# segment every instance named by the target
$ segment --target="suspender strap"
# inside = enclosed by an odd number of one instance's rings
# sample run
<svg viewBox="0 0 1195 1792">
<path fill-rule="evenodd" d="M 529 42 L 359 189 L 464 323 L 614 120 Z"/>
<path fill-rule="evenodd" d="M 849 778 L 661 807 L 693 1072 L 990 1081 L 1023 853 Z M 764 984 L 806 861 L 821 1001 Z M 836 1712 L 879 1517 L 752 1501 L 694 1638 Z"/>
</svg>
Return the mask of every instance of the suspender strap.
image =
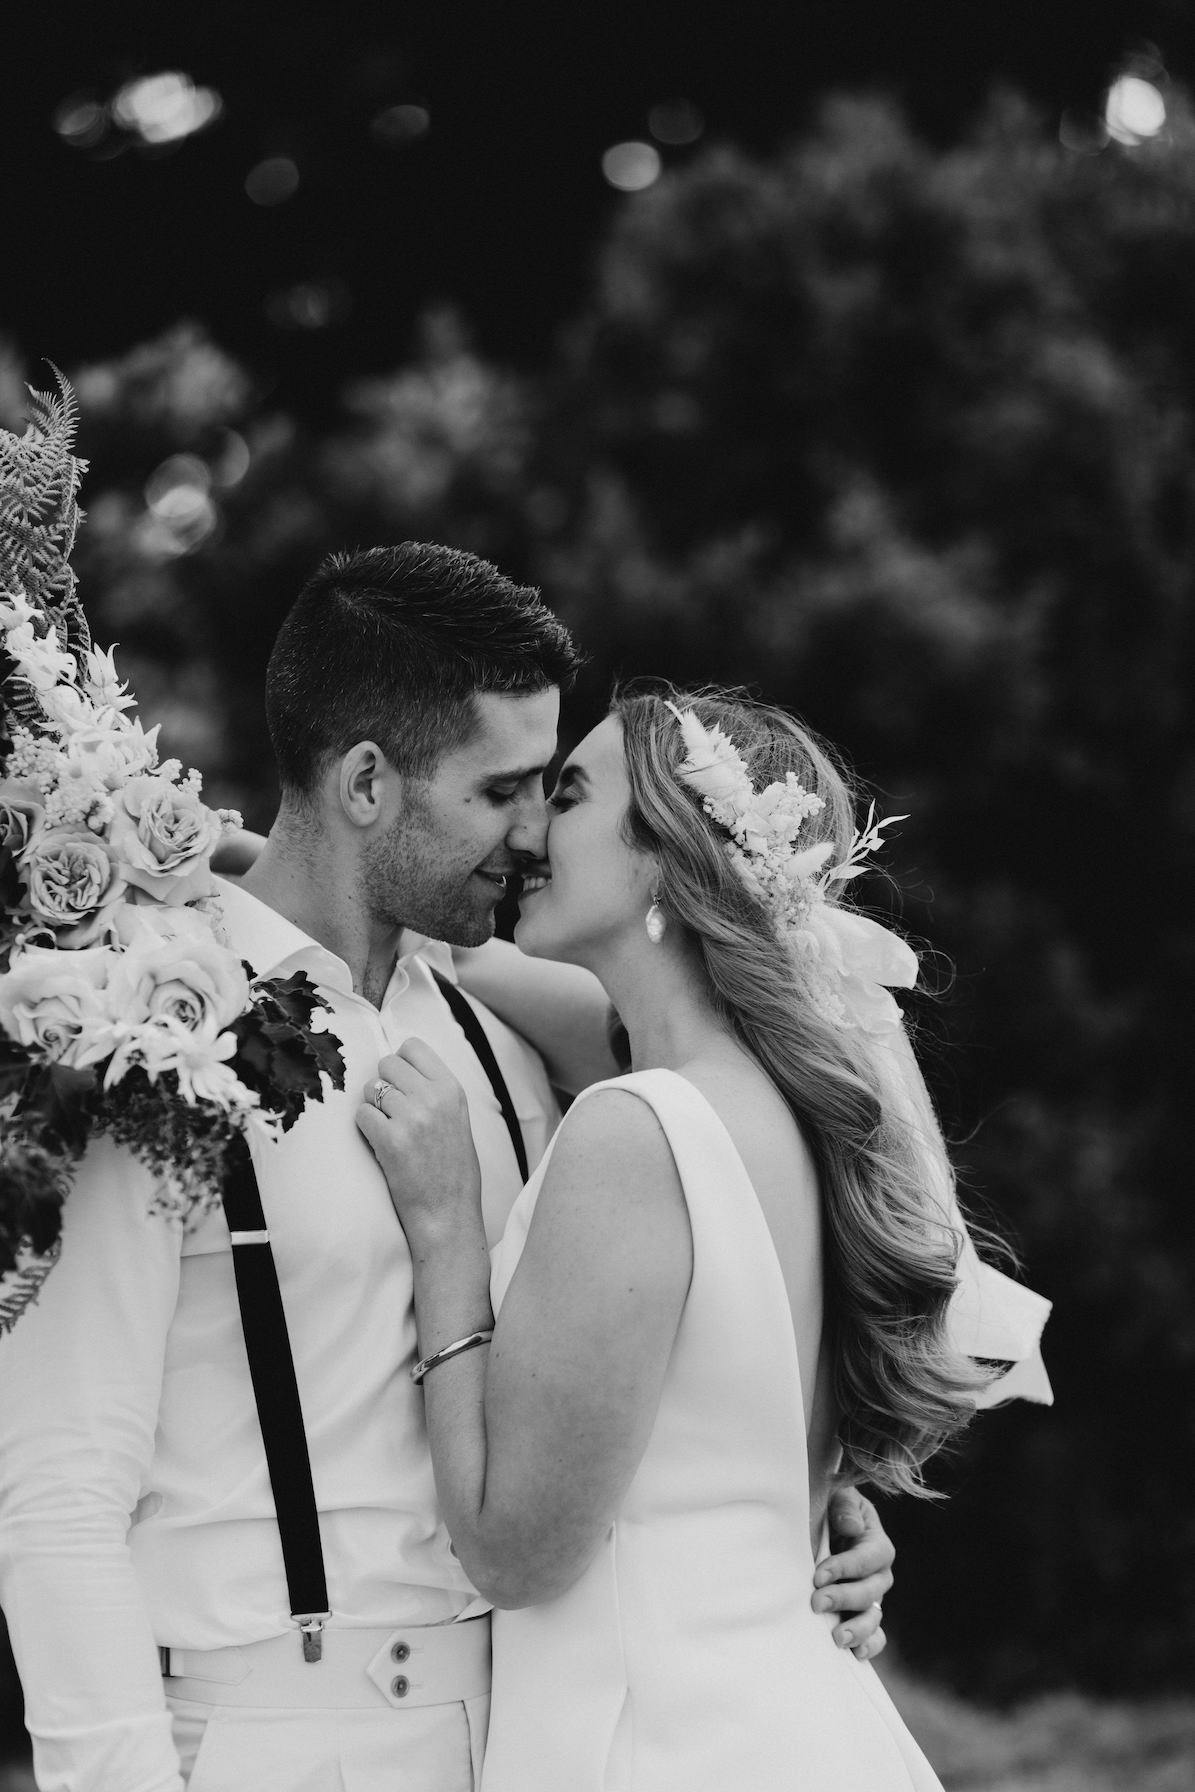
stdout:
<svg viewBox="0 0 1195 1792">
<path fill-rule="evenodd" d="M 302 1632 L 305 1661 L 320 1661 L 322 1621 L 330 1616 L 320 1532 L 303 1417 L 276 1268 L 256 1177 L 247 1145 L 239 1137 L 231 1148 L 222 1197 L 232 1242 L 234 1271 L 247 1355 L 278 1523 L 292 1615 Z M 489 1041 L 470 1002 L 452 981 L 433 971 L 438 986 L 482 1066 L 500 1106 L 524 1183 L 529 1175 L 526 1151 L 511 1095 Z"/>
<path fill-rule="evenodd" d="M 222 1200 L 232 1239 L 234 1272 L 250 1372 L 276 1511 L 292 1614 L 303 1633 L 304 1658 L 311 1662 L 320 1660 L 322 1621 L 330 1615 L 318 1519 L 303 1417 L 278 1279 L 255 1172 L 247 1145 L 239 1137 L 231 1150 Z"/>
<path fill-rule="evenodd" d="M 489 1040 L 471 1003 L 458 986 L 438 972 L 433 971 L 434 978 L 486 1074 L 499 1104 L 513 1147 L 523 1182 L 528 1181 L 529 1171 L 526 1150 L 513 1101 Z"/>
</svg>

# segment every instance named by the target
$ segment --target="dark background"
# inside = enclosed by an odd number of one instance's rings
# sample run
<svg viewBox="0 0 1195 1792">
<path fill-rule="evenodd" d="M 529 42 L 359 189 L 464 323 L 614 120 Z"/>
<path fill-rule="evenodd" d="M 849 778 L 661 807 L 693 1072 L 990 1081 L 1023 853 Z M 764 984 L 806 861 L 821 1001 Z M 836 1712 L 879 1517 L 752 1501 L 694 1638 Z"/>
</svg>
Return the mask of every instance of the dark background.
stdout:
<svg viewBox="0 0 1195 1792">
<path fill-rule="evenodd" d="M 74 6 L 7 19 L 0 113 L 3 134 L 0 412 L 11 423 L 42 355 L 69 370 L 82 402 L 88 520 L 76 554 L 84 600 L 100 640 L 114 640 L 165 746 L 207 772 L 209 795 L 267 826 L 274 793 L 260 714 L 261 671 L 275 627 L 307 570 L 328 547 L 410 537 L 456 542 L 541 585 L 594 656 L 565 732 L 589 725 L 614 674 L 643 670 L 750 682 L 841 742 L 886 809 L 912 814 L 888 856 L 939 996 L 916 1014 L 931 1079 L 973 1204 L 1018 1243 L 1029 1281 L 1057 1302 L 1046 1344 L 1058 1405 L 997 1413 L 937 1476 L 951 1502 L 885 1513 L 902 1554 L 890 1628 L 914 1668 L 993 1702 L 1069 1685 L 1120 1695 L 1189 1688 L 1195 1635 L 1195 1276 L 1186 1119 L 1195 1100 L 1188 1035 L 1195 942 L 1192 555 L 1195 544 L 1195 55 L 1190 4 L 747 4 L 730 7 L 432 7 Z M 122 83 L 177 68 L 222 96 L 221 118 L 188 140 L 155 150 L 110 122 L 77 148 L 51 122 L 66 99 L 104 106 Z M 663 177 L 641 193 L 616 193 L 601 176 L 605 148 L 647 134 L 650 108 L 683 97 L 705 122 L 692 143 L 661 146 Z M 1109 83 L 1129 71 L 1164 97 L 1166 128 L 1141 143 L 1110 141 L 1100 125 Z M 294 196 L 266 207 L 245 196 L 251 168 L 282 155 L 299 170 Z M 427 112 L 422 136 L 384 141 L 372 122 L 395 105 Z"/>
<path fill-rule="evenodd" d="M 323 402 L 348 372 L 389 368 L 409 349 L 414 321 L 431 300 L 459 302 L 487 352 L 539 366 L 554 332 L 582 301 L 596 237 L 616 203 L 598 165 L 609 143 L 646 135 L 649 108 L 681 95 L 705 117 L 705 137 L 770 151 L 805 124 L 828 89 L 880 88 L 903 101 L 915 126 L 943 144 L 963 131 L 997 83 L 1039 99 L 1051 116 L 1098 114 L 1109 79 L 1146 45 L 1158 46 L 1172 78 L 1189 77 L 1194 47 L 1189 0 L 924 0 L 896 6 L 860 0 L 715 0 L 701 8 L 669 3 L 389 5 L 353 0 L 334 5 L 121 3 L 81 5 L 9 9 L 0 77 L 5 138 L 3 322 L 29 351 L 95 359 L 148 336 L 183 314 L 201 317 L 230 352 L 247 357 L 302 412 Z M 73 93 L 109 97 L 127 80 L 163 69 L 181 69 L 225 99 L 217 125 L 171 148 L 145 154 L 112 135 L 97 151 L 75 151 L 48 129 L 55 107 Z M 289 282 L 332 275 L 346 284 L 352 309 L 336 330 L 279 337 L 262 310 L 269 295 Z M 242 183 L 252 165 L 269 155 L 293 156 L 303 181 L 293 200 L 265 210 L 246 201 Z M 370 121 L 389 105 L 421 104 L 432 119 L 427 135 L 399 148 L 378 143 Z"/>
</svg>

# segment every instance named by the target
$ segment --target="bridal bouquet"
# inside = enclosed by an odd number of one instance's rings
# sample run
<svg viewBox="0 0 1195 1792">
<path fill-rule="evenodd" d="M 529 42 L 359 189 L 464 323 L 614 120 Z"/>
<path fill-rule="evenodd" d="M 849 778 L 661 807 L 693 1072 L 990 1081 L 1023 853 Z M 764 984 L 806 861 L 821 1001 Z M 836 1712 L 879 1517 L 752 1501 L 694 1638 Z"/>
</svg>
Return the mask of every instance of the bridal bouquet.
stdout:
<svg viewBox="0 0 1195 1792">
<path fill-rule="evenodd" d="M 143 730 L 112 656 L 92 646 L 68 560 L 78 522 L 77 492 L 84 465 L 71 452 L 77 418 L 71 389 L 59 375 L 59 395 L 33 394 L 32 423 L 23 439 L 0 430 L 0 1332 L 11 1326 L 33 1297 L 57 1255 L 62 1205 L 87 1139 L 102 1132 L 129 1149 L 159 1177 L 159 1206 L 184 1219 L 216 1200 L 230 1153 L 292 1126 L 308 1099 L 322 1099 L 322 1074 L 343 1088 L 344 1070 L 338 1041 L 327 1030 L 327 1006 L 304 975 L 259 982 L 222 940 L 210 866 L 213 849 L 240 817 L 202 804 L 200 775 L 158 755 L 157 728 Z"/>
</svg>

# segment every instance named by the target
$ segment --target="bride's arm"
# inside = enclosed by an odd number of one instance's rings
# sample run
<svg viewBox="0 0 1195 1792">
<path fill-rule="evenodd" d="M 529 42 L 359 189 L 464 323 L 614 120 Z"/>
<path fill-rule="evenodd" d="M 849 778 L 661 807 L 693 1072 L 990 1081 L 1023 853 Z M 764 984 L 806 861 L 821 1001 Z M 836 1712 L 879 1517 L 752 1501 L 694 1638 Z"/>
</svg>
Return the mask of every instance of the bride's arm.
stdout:
<svg viewBox="0 0 1195 1792">
<path fill-rule="evenodd" d="M 211 860 L 211 867 L 214 872 L 225 877 L 239 877 L 251 868 L 266 843 L 266 837 L 251 830 L 240 828 L 224 835 L 215 848 Z"/>
<path fill-rule="evenodd" d="M 693 1255 L 687 1211 L 672 1156 L 655 1116 L 636 1096 L 616 1089 L 597 1093 L 570 1113 L 556 1144 L 520 1261 L 502 1306 L 491 1346 L 466 1350 L 430 1369 L 424 1382 L 428 1431 L 439 1497 L 456 1552 L 475 1587 L 497 1606 L 516 1607 L 551 1599 L 576 1582 L 601 1545 L 646 1448 L 690 1280 Z M 390 1120 L 364 1104 L 357 1121 L 379 1157 L 411 1246 L 419 1346 L 424 1358 L 492 1324 L 475 1152 L 461 1143 L 462 1094 L 431 1049 L 415 1040 L 379 1068 L 399 1091 L 384 1098 Z M 457 1127 L 443 1123 L 455 1111 Z"/>
<path fill-rule="evenodd" d="M 591 1560 L 630 1483 L 650 1433 L 691 1274 L 692 1248 L 686 1208 L 670 1150 L 650 1109 L 627 1091 L 597 1091 L 570 1113 L 558 1137 L 520 1261 L 507 1293 L 491 1347 L 473 1348 L 430 1369 L 424 1384 L 429 1435 L 438 1489 L 454 1544 L 474 1584 L 498 1606 L 540 1602 L 571 1586 Z M 358 1111 L 357 1122 L 379 1158 L 412 1249 L 419 1348 L 424 1357 L 493 1324 L 478 1167 L 462 1090 L 433 1051 L 416 1039 L 378 1067 L 398 1092 L 384 1096 L 386 1119 L 367 1101 Z M 839 1490 L 831 1501 L 839 1551 L 819 1567 L 814 1606 L 838 1614 L 835 1641 L 866 1658 L 884 1648 L 878 1603 L 892 1583 L 892 1548 L 872 1507 L 851 1490 Z"/>
<path fill-rule="evenodd" d="M 528 1040 L 543 1058 L 552 1082 L 566 1093 L 575 1094 L 592 1083 L 618 1074 L 620 1067 L 611 1051 L 609 1037 L 610 1004 L 600 984 L 589 971 L 574 965 L 528 957 L 507 941 L 492 939 L 480 947 L 452 949 L 460 985 Z"/>
</svg>

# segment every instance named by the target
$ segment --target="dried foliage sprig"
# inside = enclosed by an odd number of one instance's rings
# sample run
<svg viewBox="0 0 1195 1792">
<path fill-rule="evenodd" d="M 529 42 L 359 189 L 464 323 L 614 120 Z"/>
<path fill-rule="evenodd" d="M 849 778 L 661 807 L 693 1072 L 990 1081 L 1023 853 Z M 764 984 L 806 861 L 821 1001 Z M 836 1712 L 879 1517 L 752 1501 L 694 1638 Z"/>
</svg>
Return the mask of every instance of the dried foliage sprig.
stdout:
<svg viewBox="0 0 1195 1792">
<path fill-rule="evenodd" d="M 33 393 L 31 425 L 22 438 L 0 430 L 0 1331 L 15 1323 L 55 1260 L 64 1203 L 88 1140 L 102 1133 L 131 1151 L 156 1176 L 158 1207 L 186 1221 L 217 1198 L 230 1152 L 253 1140 L 266 1149 L 328 1085 L 344 1087 L 339 1043 L 327 1028 L 327 1005 L 303 975 L 260 983 L 221 939 L 210 858 L 225 829 L 240 818 L 202 804 L 200 776 L 157 754 L 157 728 L 143 730 L 111 653 L 94 648 L 68 560 L 82 515 L 77 500 L 84 464 L 73 452 L 78 413 L 71 387 L 56 370 L 58 393 Z"/>
</svg>

